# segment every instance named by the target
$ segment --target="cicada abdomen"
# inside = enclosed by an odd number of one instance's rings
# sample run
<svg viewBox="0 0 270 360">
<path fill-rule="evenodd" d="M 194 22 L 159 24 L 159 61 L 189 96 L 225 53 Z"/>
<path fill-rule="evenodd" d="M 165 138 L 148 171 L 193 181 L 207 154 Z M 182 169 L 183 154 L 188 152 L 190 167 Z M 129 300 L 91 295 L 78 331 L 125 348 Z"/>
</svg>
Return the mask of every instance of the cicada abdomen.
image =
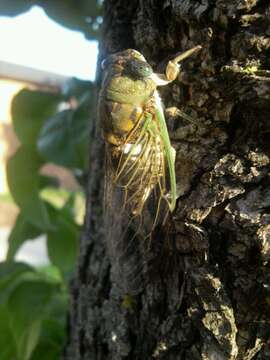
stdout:
<svg viewBox="0 0 270 360">
<path fill-rule="evenodd" d="M 128 291 L 138 290 L 140 281 L 140 275 L 144 266 L 142 254 L 146 239 L 150 239 L 154 228 L 164 220 L 169 212 L 174 210 L 176 198 L 176 185 L 174 169 L 174 150 L 171 146 L 161 103 L 157 90 L 157 86 L 167 84 L 175 79 L 179 71 L 178 61 L 194 52 L 198 46 L 169 62 L 165 75 L 153 73 L 152 68 L 138 51 L 131 49 L 112 55 L 103 62 L 103 80 L 99 98 L 99 111 L 106 147 L 106 168 L 105 211 L 106 217 L 105 230 L 113 267 L 117 270 L 115 279 L 119 281 L 119 275 L 123 274 L 121 282 Z"/>
</svg>

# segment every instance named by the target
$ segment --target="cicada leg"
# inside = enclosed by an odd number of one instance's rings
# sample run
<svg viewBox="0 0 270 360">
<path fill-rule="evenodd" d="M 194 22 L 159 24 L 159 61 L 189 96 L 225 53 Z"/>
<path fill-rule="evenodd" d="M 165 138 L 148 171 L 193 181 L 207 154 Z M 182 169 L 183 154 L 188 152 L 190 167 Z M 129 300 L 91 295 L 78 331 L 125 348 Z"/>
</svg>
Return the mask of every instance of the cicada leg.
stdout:
<svg viewBox="0 0 270 360">
<path fill-rule="evenodd" d="M 165 112 L 166 114 L 167 115 L 173 117 L 180 117 L 184 119 L 190 123 L 198 127 L 202 125 L 195 119 L 179 109 L 175 107 L 169 107 L 171 108 L 167 108 Z"/>
<path fill-rule="evenodd" d="M 202 46 L 198 45 L 188 50 L 183 53 L 177 55 L 174 59 L 169 61 L 166 68 L 165 74 L 162 74 L 154 73 L 150 76 L 152 80 L 156 83 L 157 86 L 163 86 L 168 84 L 176 79 L 180 71 L 180 67 L 179 62 L 185 59 L 190 56 L 194 53 L 202 48 Z"/>
<path fill-rule="evenodd" d="M 194 53 L 202 48 L 202 46 L 198 45 L 188 50 L 183 53 L 181 53 L 178 55 L 172 60 L 168 62 L 166 69 L 166 76 L 169 82 L 170 81 L 174 81 L 177 77 L 180 71 L 180 67 L 179 63 L 188 57 L 189 57 Z"/>
</svg>

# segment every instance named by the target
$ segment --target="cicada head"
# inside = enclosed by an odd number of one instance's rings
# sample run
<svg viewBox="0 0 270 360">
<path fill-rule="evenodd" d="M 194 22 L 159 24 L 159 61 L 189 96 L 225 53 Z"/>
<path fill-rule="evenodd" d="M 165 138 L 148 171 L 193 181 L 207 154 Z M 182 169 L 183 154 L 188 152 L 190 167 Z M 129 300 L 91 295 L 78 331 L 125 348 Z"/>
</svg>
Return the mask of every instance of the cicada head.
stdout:
<svg viewBox="0 0 270 360">
<path fill-rule="evenodd" d="M 127 49 L 127 50 L 110 55 L 109 57 L 103 60 L 101 64 L 102 70 L 107 71 L 114 69 L 119 75 L 122 74 L 126 76 L 129 76 L 135 79 L 141 79 L 148 78 L 153 72 L 152 68 L 147 62 L 142 54 L 140 54 L 137 50 L 131 49 Z"/>
<path fill-rule="evenodd" d="M 146 104 L 156 88 L 156 84 L 151 78 L 153 71 L 151 67 L 142 55 L 137 50 L 130 49 L 111 55 L 102 62 L 103 74 L 103 81 L 100 95 L 105 99 L 103 100 L 123 104 L 131 104 L 135 106 L 143 106 Z"/>
<path fill-rule="evenodd" d="M 110 66 L 114 64 L 118 64 L 123 62 L 127 60 L 128 59 L 137 59 L 146 62 L 145 58 L 144 57 L 141 53 L 136 50 L 132 49 L 128 49 L 123 51 L 115 53 L 109 56 L 105 59 L 103 60 L 101 65 L 103 70 Z"/>
</svg>

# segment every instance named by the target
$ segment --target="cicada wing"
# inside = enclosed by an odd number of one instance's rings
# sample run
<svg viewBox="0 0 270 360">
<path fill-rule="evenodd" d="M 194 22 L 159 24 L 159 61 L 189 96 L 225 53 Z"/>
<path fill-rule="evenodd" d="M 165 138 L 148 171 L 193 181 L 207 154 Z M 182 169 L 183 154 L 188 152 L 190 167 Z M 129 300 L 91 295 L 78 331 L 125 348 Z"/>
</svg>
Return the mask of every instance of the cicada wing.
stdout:
<svg viewBox="0 0 270 360">
<path fill-rule="evenodd" d="M 165 199 L 166 189 L 166 182 L 165 157 L 164 148 L 157 120 L 155 118 L 155 114 L 144 112 L 143 123 L 136 135 L 135 139 L 131 137 L 127 141 L 133 140 L 132 144 L 128 142 L 124 145 L 123 155 L 119 163 L 117 174 L 117 179 L 121 185 L 124 193 L 124 204 L 125 208 L 137 225 L 137 232 L 141 234 L 144 239 L 151 235 L 153 228 L 156 224 L 155 218 L 160 209 L 160 202 Z"/>
<path fill-rule="evenodd" d="M 111 260 L 112 269 L 111 273 L 112 281 L 118 285 L 124 293 L 128 293 L 137 294 L 143 287 L 143 267 L 140 244 L 140 239 L 137 235 L 133 225 L 133 218 L 130 214 L 126 203 L 127 194 L 124 188 L 120 185 L 119 181 L 115 181 L 116 174 L 115 165 L 112 160 L 112 149 L 110 145 L 106 145 L 106 163 L 105 194 L 104 209 L 105 217 L 105 236 L 107 246 Z"/>
<path fill-rule="evenodd" d="M 170 209 L 171 201 L 168 195 L 172 187 L 171 185 L 174 180 L 171 169 L 174 165 L 170 163 L 171 150 L 164 115 L 159 113 L 160 109 L 155 109 L 154 114 L 145 112 L 141 124 L 136 133 L 130 134 L 122 145 L 118 147 L 107 144 L 106 181 L 106 194 L 105 203 L 106 223 L 105 227 L 108 246 L 113 263 L 113 272 L 117 282 L 121 281 L 127 291 L 135 292 L 142 287 L 142 275 L 147 266 L 147 251 L 150 247 L 152 235 L 155 229 L 164 223 Z M 163 116 L 164 123 L 161 123 L 160 116 Z"/>
</svg>

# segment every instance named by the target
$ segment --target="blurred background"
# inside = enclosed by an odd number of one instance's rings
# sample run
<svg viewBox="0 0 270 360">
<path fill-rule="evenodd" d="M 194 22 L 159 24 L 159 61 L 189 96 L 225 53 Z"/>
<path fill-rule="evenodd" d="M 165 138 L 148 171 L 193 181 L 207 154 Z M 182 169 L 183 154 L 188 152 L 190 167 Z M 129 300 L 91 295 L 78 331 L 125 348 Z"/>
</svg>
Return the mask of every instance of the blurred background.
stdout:
<svg viewBox="0 0 270 360">
<path fill-rule="evenodd" d="M 69 30 L 50 19 L 41 7 L 34 6 L 25 13 L 12 18 L 3 16 L 0 17 L 0 36 L 1 42 L 0 65 L 0 194 L 1 198 L 0 209 L 0 234 L 1 238 L 0 259 L 4 260 L 7 250 L 6 240 L 18 214 L 18 208 L 10 196 L 7 180 L 6 168 L 7 160 L 15 153 L 19 146 L 19 141 L 12 125 L 11 107 L 14 96 L 23 88 L 34 89 L 44 89 L 54 92 L 60 91 L 74 77 L 83 80 L 94 80 L 96 68 L 97 50 L 97 41 L 88 41 L 81 32 Z M 42 238 L 37 241 L 25 244 L 16 255 L 16 259 L 25 259 L 36 264 L 38 262 L 47 262 L 46 250 Z M 62 167 L 51 164 L 44 169 L 43 174 L 53 173 L 60 181 L 63 189 L 72 190 L 79 189 L 71 172 Z"/>
<path fill-rule="evenodd" d="M 87 180 L 88 158 L 91 145 L 89 138 L 94 111 L 95 93 L 94 84 L 100 27 L 102 23 L 102 2 L 97 0 L 76 2 L 59 0 L 55 2 L 18 0 L 12 2 L 0 0 L 0 38 L 1 42 L 0 63 L 0 335 L 0 360 L 55 360 L 60 359 L 65 341 L 65 332 L 69 298 L 69 283 L 74 273 L 78 252 L 79 236 L 85 212 L 85 185 Z"/>
</svg>

